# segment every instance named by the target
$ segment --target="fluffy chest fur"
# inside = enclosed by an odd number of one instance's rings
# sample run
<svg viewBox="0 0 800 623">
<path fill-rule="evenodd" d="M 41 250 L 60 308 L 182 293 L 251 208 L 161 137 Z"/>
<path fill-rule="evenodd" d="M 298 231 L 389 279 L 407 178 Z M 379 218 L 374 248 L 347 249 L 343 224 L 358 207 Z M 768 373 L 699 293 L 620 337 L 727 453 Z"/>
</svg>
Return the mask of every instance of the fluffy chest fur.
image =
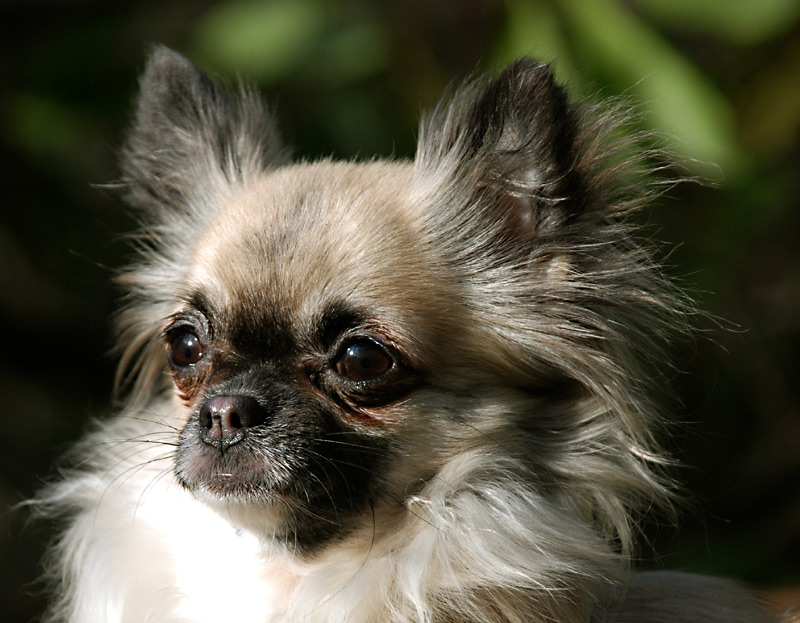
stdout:
<svg viewBox="0 0 800 623">
<path fill-rule="evenodd" d="M 143 213 L 141 257 L 121 279 L 127 302 L 119 318 L 121 376 L 133 384 L 126 408 L 97 427 L 75 451 L 75 466 L 41 496 L 39 507 L 66 518 L 66 527 L 51 554 L 51 574 L 59 588 L 49 619 L 64 622 L 452 623 L 649 621 L 675 623 L 770 621 L 749 593 L 725 582 L 693 576 L 631 573 L 637 525 L 654 504 L 669 508 L 672 496 L 655 436 L 661 419 L 651 393 L 663 375 L 663 344 L 684 326 L 685 303 L 634 236 L 628 215 L 647 198 L 635 180 L 636 165 L 603 139 L 614 131 L 613 116 L 574 109 L 545 66 L 523 59 L 495 77 L 466 85 L 424 119 L 413 162 L 290 163 L 267 110 L 253 93 L 229 94 L 177 53 L 157 47 L 145 71 L 133 128 L 123 150 L 122 166 L 128 201 Z"/>
</svg>

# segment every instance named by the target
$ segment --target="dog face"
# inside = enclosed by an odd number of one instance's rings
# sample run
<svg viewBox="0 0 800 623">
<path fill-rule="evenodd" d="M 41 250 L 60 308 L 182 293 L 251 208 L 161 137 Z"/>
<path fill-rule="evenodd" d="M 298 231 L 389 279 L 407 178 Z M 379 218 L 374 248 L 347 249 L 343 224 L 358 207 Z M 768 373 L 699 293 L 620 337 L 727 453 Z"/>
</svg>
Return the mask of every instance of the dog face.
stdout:
<svg viewBox="0 0 800 623">
<path fill-rule="evenodd" d="M 136 396 L 171 393 L 179 435 L 174 470 L 183 487 L 245 529 L 308 555 L 365 527 L 377 540 L 409 521 L 409 502 L 462 457 L 481 478 L 501 472 L 560 510 L 546 521 L 580 523 L 579 537 L 629 546 L 631 509 L 666 495 L 650 464 L 651 409 L 644 391 L 648 360 L 659 360 L 658 338 L 671 326 L 677 305 L 644 251 L 631 241 L 624 217 L 641 195 L 630 195 L 607 154 L 596 147 L 604 124 L 581 121 L 545 66 L 521 60 L 494 79 L 465 85 L 424 120 L 414 162 L 289 163 L 267 110 L 253 93 L 228 94 L 177 53 L 156 49 L 144 74 L 135 123 L 124 150 L 123 171 L 132 203 L 143 210 L 147 244 L 140 263 L 123 278 L 131 300 L 120 318 L 124 363 L 138 372 Z M 164 368 L 171 372 L 172 388 L 161 389 Z"/>
<path fill-rule="evenodd" d="M 458 353 L 458 339 L 448 340 L 456 319 L 435 312 L 455 304 L 433 269 L 433 261 L 416 226 L 418 208 L 406 191 L 412 172 L 407 165 L 360 166 L 323 163 L 268 172 L 250 187 L 221 201 L 213 224 L 199 239 L 180 290 L 182 302 L 164 327 L 167 355 L 178 395 L 186 406 L 187 422 L 180 438 L 176 468 L 181 482 L 199 496 L 250 512 L 259 507 L 256 522 L 271 516 L 269 530 L 306 548 L 352 527 L 387 495 L 403 500 L 410 482 L 433 472 L 441 448 L 426 440 L 436 425 L 425 431 L 414 416 L 440 395 L 434 371 Z M 414 473 L 395 477 L 397 454 L 417 456 Z"/>
<path fill-rule="evenodd" d="M 421 622 L 598 621 L 768 621 L 752 595 L 731 584 L 698 576 L 629 573 L 634 535 L 644 513 L 671 498 L 654 435 L 659 419 L 650 396 L 665 377 L 663 346 L 684 329 L 687 307 L 634 236 L 629 216 L 650 194 L 640 183 L 631 145 L 617 143 L 620 111 L 571 106 L 547 67 L 523 59 L 491 78 L 474 80 L 455 91 L 422 121 L 414 161 L 290 163 L 265 104 L 246 88 L 230 94 L 178 54 L 156 47 L 143 76 L 135 121 L 122 153 L 123 185 L 142 222 L 138 262 L 120 277 L 127 294 L 119 322 L 123 380 L 132 380 L 131 396 L 119 416 L 101 424 L 75 449 L 78 464 L 34 502 L 44 512 L 70 519 L 51 552 L 50 576 L 58 588 L 49 621 Z"/>
</svg>

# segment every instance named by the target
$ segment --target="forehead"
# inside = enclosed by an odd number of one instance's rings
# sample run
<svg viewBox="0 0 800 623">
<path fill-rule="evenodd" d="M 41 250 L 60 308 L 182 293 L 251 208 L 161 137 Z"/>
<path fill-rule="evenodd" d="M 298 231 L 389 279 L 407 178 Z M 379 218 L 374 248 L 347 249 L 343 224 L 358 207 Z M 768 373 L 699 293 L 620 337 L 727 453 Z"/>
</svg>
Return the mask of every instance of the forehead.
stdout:
<svg viewBox="0 0 800 623">
<path fill-rule="evenodd" d="M 202 291 L 222 309 L 248 308 L 248 312 L 280 317 L 291 325 L 307 320 L 325 306 L 345 304 L 351 307 L 402 314 L 402 308 L 430 305 L 429 294 L 432 289 L 429 252 L 422 241 L 419 207 L 410 197 L 411 169 L 409 165 L 380 163 L 365 165 L 342 163 L 321 163 L 292 166 L 272 173 L 225 198 L 216 215 L 199 240 L 188 272 L 187 288 Z"/>
</svg>

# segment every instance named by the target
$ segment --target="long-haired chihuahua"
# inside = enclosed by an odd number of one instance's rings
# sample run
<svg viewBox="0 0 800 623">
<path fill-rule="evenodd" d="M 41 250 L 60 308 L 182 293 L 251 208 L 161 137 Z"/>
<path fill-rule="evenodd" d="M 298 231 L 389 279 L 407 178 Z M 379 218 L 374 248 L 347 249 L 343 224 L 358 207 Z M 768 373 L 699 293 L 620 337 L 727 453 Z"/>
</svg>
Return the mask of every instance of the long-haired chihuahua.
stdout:
<svg viewBox="0 0 800 623">
<path fill-rule="evenodd" d="M 136 263 L 119 278 L 127 294 L 118 321 L 122 376 L 130 382 L 127 403 L 118 415 L 98 425 L 73 452 L 73 464 L 36 501 L 39 509 L 65 522 L 46 564 L 57 588 L 48 620 L 75 623 L 301 623 L 676 623 L 773 621 L 750 592 L 724 580 L 677 573 L 632 570 L 637 529 L 649 509 L 672 505 L 673 491 L 657 441 L 661 421 L 653 391 L 665 378 L 664 345 L 686 329 L 689 305 L 636 236 L 630 217 L 653 194 L 641 175 L 641 160 L 620 137 L 625 115 L 605 107 L 572 104 L 546 65 L 523 58 L 495 76 L 473 79 L 451 92 L 421 123 L 415 160 L 291 162 L 268 109 L 248 86 L 229 92 L 176 52 L 156 46 L 143 73 L 134 122 L 120 155 L 126 199 L 142 218 Z"/>
</svg>

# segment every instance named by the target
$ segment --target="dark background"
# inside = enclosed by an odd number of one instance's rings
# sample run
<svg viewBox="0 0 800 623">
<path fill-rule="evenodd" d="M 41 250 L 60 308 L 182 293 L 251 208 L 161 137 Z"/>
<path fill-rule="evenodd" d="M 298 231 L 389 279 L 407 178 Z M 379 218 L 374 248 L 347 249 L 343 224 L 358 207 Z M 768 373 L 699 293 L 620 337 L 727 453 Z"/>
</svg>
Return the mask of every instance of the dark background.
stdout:
<svg viewBox="0 0 800 623">
<path fill-rule="evenodd" d="M 213 73 L 235 81 L 236 73 L 254 78 L 276 106 L 284 134 L 302 157 L 412 156 L 418 115 L 453 81 L 477 69 L 493 69 L 526 52 L 554 61 L 557 73 L 577 97 L 597 92 L 628 97 L 642 110 L 638 128 L 663 132 L 689 174 L 703 177 L 709 184 L 680 184 L 643 216 L 651 233 L 675 248 L 669 255 L 670 268 L 727 330 L 712 322 L 691 345 L 676 345 L 678 405 L 673 450 L 688 467 L 677 473 L 695 500 L 684 515 L 682 530 L 654 526 L 648 530 L 659 554 L 654 564 L 736 576 L 770 589 L 800 585 L 800 166 L 800 3 L 796 0 L 461 0 L 358 1 L 272 0 L 102 2 L 98 0 L 6 0 L 0 3 L 0 190 L 0 422 L 0 611 L 9 623 L 34 619 L 42 606 L 36 566 L 49 527 L 27 521 L 25 510 L 11 510 L 51 474 L 56 458 L 110 402 L 114 366 L 109 316 L 119 295 L 110 282 L 129 251 L 122 237 L 133 223 L 113 193 L 93 186 L 115 179 L 115 153 L 128 116 L 146 43 L 159 41 L 181 50 Z"/>
</svg>

